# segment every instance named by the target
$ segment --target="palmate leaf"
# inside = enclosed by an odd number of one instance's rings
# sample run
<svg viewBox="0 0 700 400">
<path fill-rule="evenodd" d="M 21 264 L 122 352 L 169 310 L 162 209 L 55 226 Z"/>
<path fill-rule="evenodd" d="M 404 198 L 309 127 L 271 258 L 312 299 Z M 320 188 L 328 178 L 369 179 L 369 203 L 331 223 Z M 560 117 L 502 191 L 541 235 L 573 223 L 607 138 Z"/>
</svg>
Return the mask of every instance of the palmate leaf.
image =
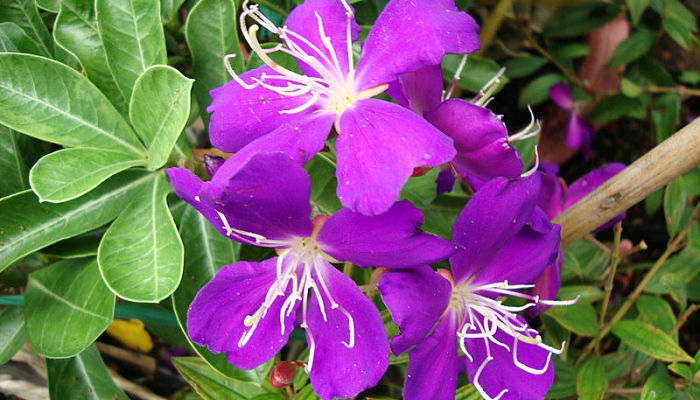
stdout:
<svg viewBox="0 0 700 400">
<path fill-rule="evenodd" d="M 195 80 L 194 91 L 201 113 L 206 125 L 209 119 L 209 114 L 205 110 L 211 101 L 209 91 L 228 82 L 231 78 L 226 69 L 223 59 L 225 55 L 240 52 L 237 30 L 237 23 L 236 10 L 239 4 L 233 0 L 201 0 L 193 7 L 188 16 L 185 30 L 187 43 L 193 58 L 193 67 Z M 243 57 L 236 57 L 230 60 L 231 66 L 237 73 L 243 72 Z"/>
<path fill-rule="evenodd" d="M 148 168 L 154 170 L 163 166 L 167 160 L 177 140 L 187 121 L 190 110 L 190 91 L 194 81 L 185 77 L 178 71 L 171 66 L 151 66 L 139 77 L 135 84 L 129 106 L 129 115 L 136 132 L 146 145 L 149 155 Z"/>
<path fill-rule="evenodd" d="M 108 229 L 98 248 L 98 261 L 102 277 L 112 291 L 124 299 L 137 302 L 158 302 L 172 294 L 180 282 L 183 266 L 183 246 L 166 202 L 166 197 L 170 191 L 170 185 L 163 173 L 153 174 L 154 179 L 134 200 Z"/>
<path fill-rule="evenodd" d="M 94 258 L 61 261 L 31 274 L 24 297 L 25 319 L 29 339 L 36 352 L 47 357 L 56 358 L 70 357 L 81 352 L 97 339 L 112 321 L 114 313 L 115 297 L 103 283 Z"/>
<path fill-rule="evenodd" d="M 75 56 L 79 61 L 88 78 L 97 86 L 120 112 L 126 113 L 128 105 L 128 92 L 124 92 L 118 87 L 114 73 L 108 63 L 105 49 L 97 25 L 94 0 L 62 0 L 60 11 L 54 24 L 54 36 L 57 44 Z"/>
<path fill-rule="evenodd" d="M 32 39 L 41 50 L 43 55 L 48 57 L 53 54 L 52 44 L 52 40 L 47 28 L 44 24 L 40 16 L 36 6 L 34 0 L 3 0 L 0 4 L 0 22 L 13 22 L 23 29 L 26 34 Z"/>
<path fill-rule="evenodd" d="M 127 171 L 112 178 L 81 198 L 60 204 L 40 203 L 32 191 L 24 191 L 0 200 L 0 263 L 0 271 L 22 257 L 58 241 L 81 234 L 101 226 L 116 218 L 124 209 L 125 205 L 146 186 L 151 186 L 155 176 L 139 171 Z"/>
<path fill-rule="evenodd" d="M 122 92 L 129 98 L 134 84 L 138 78 L 149 66 L 157 64 L 166 64 L 166 49 L 163 28 L 161 24 L 160 7 L 160 1 L 144 0 L 96 0 L 95 5 L 97 13 L 97 23 L 103 42 L 108 63 L 114 75 L 117 84 Z"/>
<path fill-rule="evenodd" d="M 72 148 L 56 151 L 45 156 L 36 163 L 30 173 L 30 182 L 33 189 L 41 201 L 62 202 L 74 199 L 88 192 L 110 177 L 124 170 L 134 166 L 145 165 L 146 161 L 136 154 L 96 148 Z"/>
<path fill-rule="evenodd" d="M 34 137 L 69 147 L 85 146 L 116 150 L 144 155 L 144 151 L 133 131 L 100 91 L 78 72 L 59 62 L 28 54 L 0 53 L 0 107 L 3 111 L 0 115 L 0 123 Z"/>
<path fill-rule="evenodd" d="M 91 346 L 70 359 L 47 359 L 46 363 L 48 383 L 50 397 L 54 399 L 90 399 L 99 400 L 103 399 L 120 400 L 129 400 L 128 396 L 115 385 L 110 378 L 105 365 L 98 351 L 95 346 Z"/>
</svg>

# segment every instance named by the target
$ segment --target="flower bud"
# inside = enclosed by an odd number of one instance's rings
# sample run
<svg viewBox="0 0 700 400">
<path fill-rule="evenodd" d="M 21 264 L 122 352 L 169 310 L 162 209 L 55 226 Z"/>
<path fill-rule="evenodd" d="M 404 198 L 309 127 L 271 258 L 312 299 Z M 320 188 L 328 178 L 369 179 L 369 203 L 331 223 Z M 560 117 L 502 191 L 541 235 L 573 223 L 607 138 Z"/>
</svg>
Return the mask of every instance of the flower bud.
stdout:
<svg viewBox="0 0 700 400">
<path fill-rule="evenodd" d="M 270 373 L 270 384 L 275 388 L 280 389 L 292 383 L 295 377 L 297 366 L 293 363 L 286 361 L 282 361 L 273 367 Z"/>
</svg>

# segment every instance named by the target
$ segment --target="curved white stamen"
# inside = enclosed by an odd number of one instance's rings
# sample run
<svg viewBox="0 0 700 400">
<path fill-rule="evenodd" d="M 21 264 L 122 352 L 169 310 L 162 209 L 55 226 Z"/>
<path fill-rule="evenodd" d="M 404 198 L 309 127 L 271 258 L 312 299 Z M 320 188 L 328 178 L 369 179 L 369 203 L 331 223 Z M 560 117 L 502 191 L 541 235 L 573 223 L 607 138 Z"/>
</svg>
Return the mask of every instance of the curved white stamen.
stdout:
<svg viewBox="0 0 700 400">
<path fill-rule="evenodd" d="M 488 395 L 480 384 L 478 379 L 480 376 L 487 363 L 493 360 L 493 357 L 490 356 L 484 359 L 484 360 L 477 370 L 473 381 L 473 385 L 476 390 L 480 393 L 485 400 L 499 400 L 503 395 L 509 391 L 508 389 L 503 389 L 496 397 L 492 397 Z"/>
<path fill-rule="evenodd" d="M 485 84 L 477 95 L 472 99 L 472 103 L 479 106 L 486 107 L 492 99 L 491 95 L 498 89 L 500 83 L 500 79 L 505 72 L 505 67 L 500 69 L 498 73 Z"/>
<path fill-rule="evenodd" d="M 449 89 L 443 96 L 442 101 L 452 98 L 451 97 L 461 76 L 463 70 L 466 65 L 467 59 L 467 54 L 464 54 L 462 57 L 453 77 L 453 80 Z"/>
<path fill-rule="evenodd" d="M 319 98 L 318 94 L 314 92 L 309 100 L 303 104 L 295 108 L 287 110 L 280 110 L 279 113 L 282 114 L 292 114 L 300 112 L 307 109 L 317 102 Z"/>
<path fill-rule="evenodd" d="M 538 145 L 535 145 L 534 147 L 535 161 L 535 165 L 528 171 L 520 175 L 524 178 L 528 177 L 533 174 L 538 170 L 540 161 L 539 162 Z"/>
<path fill-rule="evenodd" d="M 541 130 L 541 126 L 539 121 L 535 117 L 531 107 L 528 104 L 528 108 L 531 118 L 529 123 L 524 129 L 517 133 L 508 137 L 508 141 L 511 142 L 525 140 L 535 136 L 539 134 Z"/>
<path fill-rule="evenodd" d="M 546 362 L 543 368 L 537 369 L 530 367 L 520 362 L 517 357 L 517 350 L 519 339 L 520 338 L 516 336 L 514 340 L 513 351 L 512 353 L 513 357 L 513 363 L 521 369 L 535 375 L 540 375 L 546 372 L 548 368 L 551 358 L 552 354 L 551 352 L 547 352 Z"/>
</svg>

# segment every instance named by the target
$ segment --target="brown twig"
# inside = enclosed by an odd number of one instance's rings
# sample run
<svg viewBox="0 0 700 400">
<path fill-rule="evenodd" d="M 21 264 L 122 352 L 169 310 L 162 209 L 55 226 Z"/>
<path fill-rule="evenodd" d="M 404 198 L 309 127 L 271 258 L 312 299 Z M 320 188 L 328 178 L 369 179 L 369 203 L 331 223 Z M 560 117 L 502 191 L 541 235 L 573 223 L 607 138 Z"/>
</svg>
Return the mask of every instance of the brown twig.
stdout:
<svg viewBox="0 0 700 400">
<path fill-rule="evenodd" d="M 698 118 L 653 149 L 558 216 L 554 221 L 562 226 L 562 247 L 568 245 L 645 198 L 652 193 L 700 163 L 700 118 Z"/>
</svg>

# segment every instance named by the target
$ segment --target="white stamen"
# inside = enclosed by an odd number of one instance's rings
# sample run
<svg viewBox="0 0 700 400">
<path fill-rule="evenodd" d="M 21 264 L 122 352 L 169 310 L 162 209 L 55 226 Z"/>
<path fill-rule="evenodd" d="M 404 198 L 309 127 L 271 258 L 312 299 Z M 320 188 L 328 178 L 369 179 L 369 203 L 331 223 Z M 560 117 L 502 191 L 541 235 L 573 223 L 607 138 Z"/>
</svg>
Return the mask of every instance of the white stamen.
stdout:
<svg viewBox="0 0 700 400">
<path fill-rule="evenodd" d="M 466 65 L 467 59 L 467 54 L 463 55 L 453 76 L 453 80 L 451 85 L 447 93 L 443 95 L 443 101 L 450 99 L 452 95 L 461 76 L 463 70 Z"/>
<path fill-rule="evenodd" d="M 493 357 L 490 356 L 484 359 L 484 360 L 477 370 L 473 381 L 473 385 L 482 396 L 486 400 L 499 400 L 503 395 L 509 391 L 508 389 L 503 389 L 496 397 L 492 397 L 488 395 L 479 383 L 479 378 L 481 374 L 487 363 L 493 360 Z"/>
<path fill-rule="evenodd" d="M 529 123 L 524 129 L 517 133 L 508 137 L 508 141 L 511 142 L 525 140 L 535 136 L 539 134 L 541 130 L 541 126 L 539 121 L 535 117 L 531 107 L 528 104 L 528 108 L 531 118 Z"/>
<path fill-rule="evenodd" d="M 472 99 L 472 103 L 479 106 L 485 107 L 494 99 L 490 96 L 498 89 L 500 83 L 500 79 L 505 72 L 505 67 L 500 69 L 498 73 L 485 84 L 480 91 L 479 94 Z"/>
<path fill-rule="evenodd" d="M 528 177 L 533 174 L 538 170 L 539 166 L 539 162 L 538 145 L 535 145 L 534 148 L 535 160 L 535 164 L 533 168 L 532 168 L 528 171 L 520 175 L 524 178 Z"/>
</svg>

